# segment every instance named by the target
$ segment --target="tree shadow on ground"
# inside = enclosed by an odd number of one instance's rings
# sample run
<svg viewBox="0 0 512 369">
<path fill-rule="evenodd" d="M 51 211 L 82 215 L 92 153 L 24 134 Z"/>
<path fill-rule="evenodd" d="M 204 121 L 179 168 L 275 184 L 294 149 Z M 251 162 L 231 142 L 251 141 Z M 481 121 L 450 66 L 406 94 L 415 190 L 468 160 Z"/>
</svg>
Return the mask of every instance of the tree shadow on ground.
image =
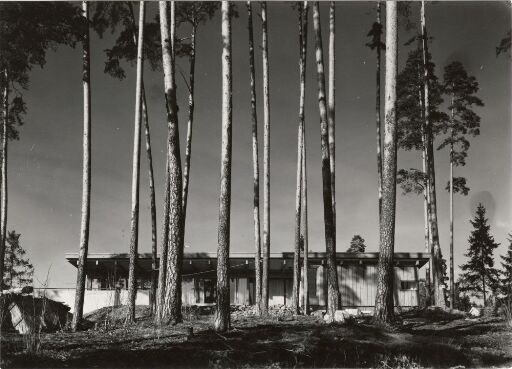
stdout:
<svg viewBox="0 0 512 369">
<path fill-rule="evenodd" d="M 187 337 L 187 323 L 152 332 L 146 328 L 121 329 L 108 332 L 82 332 L 78 334 L 66 334 L 60 340 L 56 340 L 55 334 L 46 336 L 43 345 L 44 351 L 37 356 L 30 356 L 19 352 L 9 354 L 8 367 L 203 367 L 263 367 L 267 366 L 290 367 L 378 367 L 389 358 L 404 356 L 421 366 L 434 367 L 497 365 L 511 362 L 512 358 L 498 353 L 481 352 L 475 357 L 475 352 L 449 339 L 435 339 L 430 331 L 401 332 L 388 331 L 383 328 L 365 324 L 344 325 L 338 324 L 326 325 L 309 317 L 289 322 L 266 322 L 262 319 L 237 324 L 227 333 L 219 334 L 203 325 L 195 325 L 196 334 Z M 470 331 L 463 334 L 474 334 Z"/>
</svg>

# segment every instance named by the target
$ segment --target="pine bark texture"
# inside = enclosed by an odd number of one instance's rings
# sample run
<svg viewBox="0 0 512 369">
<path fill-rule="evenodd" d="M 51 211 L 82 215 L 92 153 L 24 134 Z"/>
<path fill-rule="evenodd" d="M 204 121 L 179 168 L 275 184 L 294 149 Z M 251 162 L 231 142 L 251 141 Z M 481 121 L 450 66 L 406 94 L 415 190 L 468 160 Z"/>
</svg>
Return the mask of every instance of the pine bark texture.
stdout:
<svg viewBox="0 0 512 369">
<path fill-rule="evenodd" d="M 302 215 L 301 219 L 302 223 L 302 228 L 301 235 L 303 242 L 303 300 L 304 298 L 303 307 L 304 314 L 309 315 L 310 312 L 308 274 L 309 266 L 309 262 L 308 227 L 308 215 L 307 182 L 307 177 L 306 146 L 306 138 L 304 133 L 303 138 L 302 171 L 303 175 L 302 176 Z"/>
<path fill-rule="evenodd" d="M 435 173 L 435 167 L 433 143 L 432 123 L 430 117 L 429 94 L 429 80 L 427 64 L 428 46 L 428 40 L 426 24 L 425 7 L 425 2 L 421 1 L 421 20 L 422 32 L 423 54 L 424 76 L 424 115 L 427 144 L 427 163 L 429 203 L 428 207 L 429 213 L 429 244 L 431 248 L 431 264 L 433 280 L 434 296 L 435 305 L 439 307 L 445 307 L 446 305 L 442 283 L 441 260 L 442 256 L 439 241 L 437 211 Z"/>
<path fill-rule="evenodd" d="M 394 318 L 393 290 L 394 286 L 394 248 L 396 201 L 397 144 L 396 109 L 396 88 L 397 66 L 397 3 L 389 0 L 386 4 L 386 38 L 385 101 L 385 115 L 383 157 L 382 198 L 382 203 L 380 225 L 380 238 L 379 259 L 377 269 L 377 288 L 374 317 L 378 322 L 391 322 Z"/>
<path fill-rule="evenodd" d="M 453 180 L 453 153 L 454 155 L 453 140 L 450 144 L 450 185 L 449 189 L 450 201 L 450 307 L 454 309 L 455 296 L 454 275 L 454 220 L 453 216 L 454 212 L 453 191 L 454 191 Z M 454 103 L 454 97 L 452 93 L 451 110 L 451 120 L 453 125 L 454 113 L 453 107 Z M 450 132 L 452 139 L 454 135 L 452 126 Z"/>
<path fill-rule="evenodd" d="M 325 81 L 323 53 L 319 7 L 319 2 L 313 2 L 313 22 L 315 34 L 316 63 L 317 69 L 318 96 L 320 119 L 321 143 L 322 173 L 323 189 L 324 219 L 326 248 L 327 286 L 328 297 L 327 302 L 327 311 L 330 321 L 333 321 L 335 312 L 337 310 L 339 301 L 339 294 L 336 263 L 336 252 L 334 239 L 335 233 L 334 234 L 331 180 L 328 130 L 327 113 L 325 90 Z"/>
<path fill-rule="evenodd" d="M 168 151 L 169 175 L 169 202 L 168 206 L 169 218 L 167 259 L 166 266 L 164 303 L 161 318 L 162 323 L 170 322 L 174 324 L 182 321 L 181 306 L 181 281 L 182 275 L 183 241 L 182 182 L 182 175 L 176 95 L 175 70 L 175 50 L 174 46 L 175 32 L 175 2 L 170 2 L 170 21 L 167 16 L 167 2 L 159 2 L 163 65 L 169 141 Z"/>
<path fill-rule="evenodd" d="M 219 213 L 217 264 L 217 303 L 214 324 L 215 331 L 223 332 L 229 329 L 230 323 L 230 296 L 229 273 L 230 226 L 231 188 L 232 139 L 232 74 L 231 51 L 231 4 L 227 1 L 222 1 L 221 9 L 222 17 L 222 30 L 221 28 L 223 49 L 222 54 L 222 134 L 221 167 Z"/>
<path fill-rule="evenodd" d="M 430 209 L 430 180 L 428 176 L 428 159 L 427 144 L 428 140 L 426 131 L 425 116 L 425 107 L 424 90 L 423 86 L 418 86 L 421 111 L 421 115 L 422 123 L 421 127 L 422 143 L 422 168 L 424 175 L 423 183 L 424 209 L 424 239 L 425 251 L 431 255 L 430 238 L 430 223 L 429 219 Z M 427 270 L 427 304 L 430 304 L 432 300 L 432 288 L 431 284 L 432 278 L 432 257 L 430 257 L 430 266 Z M 418 80 L 422 80 L 421 75 Z"/>
<path fill-rule="evenodd" d="M 151 277 L 150 300 L 151 314 L 154 314 L 156 307 L 156 299 L 157 289 L 158 273 L 157 258 L 158 260 L 157 249 L 157 230 L 156 207 L 154 176 L 150 133 L 148 113 L 145 93 L 144 84 L 142 84 L 142 89 L 144 129 L 146 149 L 146 153 L 148 161 L 148 171 L 149 187 L 150 203 L 151 225 L 151 243 L 152 265 Z"/>
<path fill-rule="evenodd" d="M 3 113 L 2 126 L 0 135 L 1 139 L 1 151 L 0 156 L 1 160 L 0 171 L 1 186 L 0 209 L 0 250 L 2 250 L 2 273 L 0 276 L 2 282 L 3 278 L 4 261 L 7 236 L 7 203 L 8 199 L 7 170 L 8 151 L 7 146 L 8 146 L 9 104 L 9 75 L 7 69 L 4 72 L 5 85 L 3 95 Z"/>
<path fill-rule="evenodd" d="M 376 60 L 376 129 L 377 151 L 377 155 L 378 193 L 378 198 L 379 220 L 381 216 L 382 188 L 382 148 L 381 125 L 381 44 L 381 38 L 379 33 L 378 41 L 377 39 L 378 44 L 376 48 L 377 59 Z M 377 10 L 376 21 L 379 26 L 381 25 L 382 4 L 379 0 L 377 3 Z"/>
<path fill-rule="evenodd" d="M 152 157 L 151 140 L 149 124 L 149 115 L 147 105 L 144 83 L 144 77 L 142 83 L 142 103 L 146 154 L 148 162 L 148 171 L 149 189 L 150 203 L 151 225 L 151 239 L 152 263 L 150 297 L 150 306 L 152 315 L 155 313 L 156 309 L 158 273 L 157 261 L 158 257 L 157 252 L 157 230 L 156 207 L 153 162 Z M 134 45 L 138 45 L 136 22 L 132 3 L 128 2 L 131 18 L 133 33 L 133 37 Z"/>
<path fill-rule="evenodd" d="M 428 166 L 427 141 L 427 136 L 425 132 L 426 128 L 423 120 L 422 129 L 422 140 L 423 144 L 422 151 L 422 167 L 424 175 L 423 187 L 424 205 L 424 238 L 425 252 L 429 253 L 430 257 L 430 264 L 427 270 L 427 284 L 428 288 L 427 293 L 428 304 L 432 303 L 432 261 L 430 237 L 430 222 L 429 218 L 430 210 L 430 181 L 428 177 Z M 422 105 L 423 103 L 423 96 L 422 99 Z"/>
<path fill-rule="evenodd" d="M 4 140 L 4 126 L 6 127 L 8 123 L 8 97 L 9 93 L 8 84 L 8 73 L 6 69 L 4 72 L 5 85 L 2 92 L 2 128 L 0 134 L 0 140 L 2 147 Z M 0 287 L 3 283 L 3 279 L 5 266 L 5 262 L 6 240 L 2 238 L 2 234 L 0 231 Z M 2 184 L 4 176 L 3 177 L 3 172 L 0 168 L 0 194 L 3 194 L 3 186 Z M 4 159 L 3 148 L 0 153 L 0 161 Z M 3 224 L 3 215 L 0 211 L 0 224 Z M 0 202 L 2 201 L 0 195 Z M 12 282 L 12 276 L 11 279 Z"/>
<path fill-rule="evenodd" d="M 300 43 L 300 94 L 299 117 L 302 128 L 302 153 L 301 157 L 302 163 L 302 197 L 301 236 L 303 244 L 303 300 L 304 298 L 303 308 L 304 314 L 309 315 L 309 309 L 308 269 L 309 264 L 308 255 L 308 232 L 307 187 L 306 148 L 305 109 L 304 111 L 305 104 L 306 72 L 307 50 L 308 13 L 308 1 L 304 1 L 301 11 L 301 36 L 299 37 Z"/>
<path fill-rule="evenodd" d="M 293 262 L 293 280 L 292 303 L 292 308 L 295 314 L 299 314 L 300 310 L 300 305 L 299 301 L 300 297 L 300 264 L 301 230 L 302 181 L 302 175 L 303 133 L 303 126 L 299 117 L 297 140 L 297 158 L 296 181 L 295 213 L 294 257 Z M 302 30 L 298 31 L 302 34 Z M 301 92 L 301 99 L 302 97 L 302 90 Z"/>
<path fill-rule="evenodd" d="M 194 25 L 191 32 L 190 39 L 190 49 L 191 47 L 189 66 L 189 81 L 188 85 L 189 89 L 187 133 L 186 139 L 185 160 L 183 174 L 183 194 L 182 199 L 183 215 L 184 221 L 186 221 L 186 217 L 188 198 L 188 193 L 190 178 L 191 152 L 192 142 L 192 135 L 194 116 L 195 101 L 194 100 L 195 72 L 196 44 L 196 26 Z M 185 224 L 183 228 L 185 229 Z"/>
<path fill-rule="evenodd" d="M 89 238 L 90 209 L 91 187 L 91 112 L 90 71 L 89 32 L 89 26 L 86 26 L 83 38 L 83 67 L 82 71 L 83 93 L 83 155 L 82 178 L 82 197 L 81 224 L 79 254 L 77 265 L 77 276 L 74 311 L 72 322 L 72 331 L 77 330 L 83 315 L 83 307 L 85 290 L 87 258 Z M 88 2 L 82 1 L 82 9 L 84 18 L 88 21 L 89 15 Z"/>
<path fill-rule="evenodd" d="M 166 279 L 167 262 L 169 231 L 169 201 L 170 203 L 169 158 L 167 154 L 166 163 L 164 198 L 164 205 L 162 229 L 162 236 L 160 248 L 160 255 L 158 273 L 158 278 L 156 302 L 156 308 L 155 321 L 158 325 L 163 323 L 163 315 L 165 299 L 165 293 L 166 287 L 165 283 Z M 166 147 L 168 153 L 170 150 L 170 136 L 168 131 L 167 143 Z"/>
<path fill-rule="evenodd" d="M 255 80 L 254 38 L 253 33 L 252 8 L 251 2 L 247 0 L 248 21 L 249 43 L 249 60 L 250 78 L 251 100 L 252 143 L 253 177 L 253 211 L 254 233 L 255 255 L 255 303 L 258 316 L 261 312 L 262 277 L 261 274 L 261 251 L 260 228 L 260 201 L 259 194 L 260 190 L 259 169 L 259 149 L 257 129 L 256 89 Z"/>
<path fill-rule="evenodd" d="M 131 322 L 135 321 L 135 309 L 137 290 L 137 272 L 138 250 L 139 216 L 140 169 L 141 127 L 142 129 L 142 92 L 143 70 L 143 64 L 144 60 L 143 55 L 144 26 L 145 14 L 145 4 L 142 0 L 139 4 L 139 26 L 137 50 L 136 94 L 135 113 L 134 141 L 133 156 L 132 179 L 132 193 L 131 226 L 130 255 L 129 266 L 128 295 L 128 312 L 127 321 Z"/>
<path fill-rule="evenodd" d="M 330 171 L 331 181 L 332 212 L 333 216 L 333 238 L 334 250 L 336 250 L 336 202 L 335 179 L 335 1 L 330 1 L 329 4 L 329 56 L 328 89 L 328 130 L 329 152 Z M 340 301 L 336 304 L 340 307 Z M 340 300 L 339 292 L 338 293 L 338 300 Z"/>
<path fill-rule="evenodd" d="M 268 312 L 269 300 L 269 268 L 270 246 L 270 115 L 269 92 L 269 73 L 268 50 L 268 40 L 267 19 L 266 2 L 261 2 L 262 39 L 263 82 L 263 100 L 264 132 L 263 174 L 263 189 L 264 204 L 263 217 L 263 248 L 262 252 L 263 256 L 262 275 L 262 313 L 265 314 Z"/>
</svg>

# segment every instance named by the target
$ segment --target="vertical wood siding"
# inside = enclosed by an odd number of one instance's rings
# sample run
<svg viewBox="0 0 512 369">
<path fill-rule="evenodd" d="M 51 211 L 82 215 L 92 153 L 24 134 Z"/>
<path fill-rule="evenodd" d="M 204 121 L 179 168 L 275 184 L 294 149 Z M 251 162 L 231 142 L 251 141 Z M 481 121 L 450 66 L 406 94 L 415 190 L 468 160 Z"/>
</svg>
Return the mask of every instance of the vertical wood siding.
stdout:
<svg viewBox="0 0 512 369">
<path fill-rule="evenodd" d="M 339 285 L 343 308 L 358 307 L 373 307 L 375 302 L 377 274 L 376 265 L 344 264 L 337 267 Z M 396 306 L 406 307 L 418 305 L 418 280 L 420 273 L 415 266 L 399 266 L 395 266 L 395 288 L 394 293 Z M 326 301 L 325 290 L 326 283 L 324 266 L 312 266 L 308 271 L 309 299 L 311 306 L 325 306 Z M 230 278 L 230 300 L 231 304 L 249 305 L 254 303 L 254 280 L 247 278 Z M 269 305 L 291 305 L 293 282 L 291 278 L 271 278 L 269 282 Z M 205 304 L 204 278 L 184 278 L 182 288 L 182 300 L 184 305 Z"/>
</svg>

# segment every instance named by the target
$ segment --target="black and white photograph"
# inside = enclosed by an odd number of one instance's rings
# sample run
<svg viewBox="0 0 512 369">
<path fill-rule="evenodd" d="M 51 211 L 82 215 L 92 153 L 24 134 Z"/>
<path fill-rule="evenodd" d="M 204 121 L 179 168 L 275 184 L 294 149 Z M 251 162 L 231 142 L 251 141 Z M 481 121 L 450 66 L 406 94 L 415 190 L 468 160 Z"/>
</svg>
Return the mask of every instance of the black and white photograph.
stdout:
<svg viewBox="0 0 512 369">
<path fill-rule="evenodd" d="M 0 6 L 0 368 L 400 368 L 512 368 L 512 1 L 14 1 L 2 0 Z"/>
</svg>

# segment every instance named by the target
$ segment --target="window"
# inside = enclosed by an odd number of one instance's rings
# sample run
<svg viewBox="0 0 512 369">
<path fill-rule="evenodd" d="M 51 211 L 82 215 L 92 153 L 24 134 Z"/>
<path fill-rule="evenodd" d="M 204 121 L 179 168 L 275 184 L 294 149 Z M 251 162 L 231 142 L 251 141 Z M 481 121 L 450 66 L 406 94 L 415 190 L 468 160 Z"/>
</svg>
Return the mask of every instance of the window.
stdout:
<svg viewBox="0 0 512 369">
<path fill-rule="evenodd" d="M 204 303 L 214 303 L 216 299 L 216 284 L 214 280 L 212 279 L 204 279 Z"/>
<path fill-rule="evenodd" d="M 401 281 L 401 290 L 417 290 L 418 288 L 418 286 L 417 281 L 411 280 L 404 280 L 406 281 Z"/>
</svg>

